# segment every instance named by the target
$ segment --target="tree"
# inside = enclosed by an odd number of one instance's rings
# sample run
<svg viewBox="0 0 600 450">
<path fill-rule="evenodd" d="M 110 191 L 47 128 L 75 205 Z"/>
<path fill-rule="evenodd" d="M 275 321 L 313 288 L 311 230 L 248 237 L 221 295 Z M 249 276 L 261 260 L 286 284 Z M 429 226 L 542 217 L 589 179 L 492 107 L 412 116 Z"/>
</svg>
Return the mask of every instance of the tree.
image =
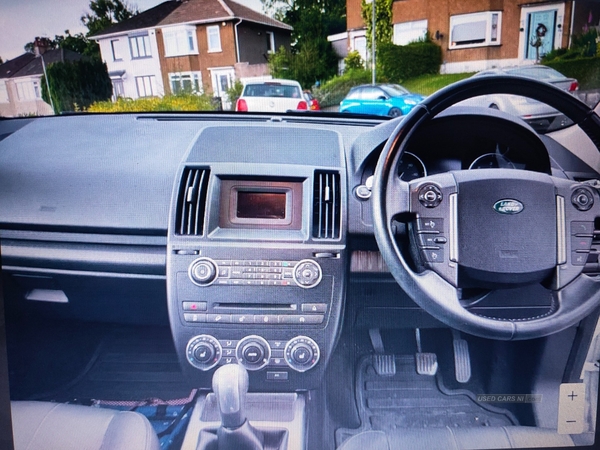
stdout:
<svg viewBox="0 0 600 450">
<path fill-rule="evenodd" d="M 375 2 L 375 40 L 376 48 L 380 46 L 380 45 L 392 43 L 393 32 L 392 17 L 392 8 L 393 0 L 370 0 Z M 361 15 L 366 26 L 366 36 L 368 48 L 371 50 L 372 44 L 372 11 L 373 7 L 372 3 L 368 3 L 364 0 L 362 0 L 361 9 Z"/>
<path fill-rule="evenodd" d="M 78 33 L 75 35 L 71 35 L 69 30 L 65 30 L 65 35 L 55 35 L 54 39 L 48 39 L 48 50 L 57 49 L 59 48 L 71 50 L 77 53 L 93 57 L 94 56 L 99 57 L 99 49 L 97 43 L 89 39 L 82 33 Z M 24 46 L 25 52 L 34 53 L 34 41 L 28 43 Z"/>
<path fill-rule="evenodd" d="M 331 45 L 327 40 L 327 36 L 345 30 L 346 5 L 345 0 L 261 0 L 265 11 L 281 21 L 292 26 L 292 47 L 286 63 L 288 69 L 286 78 L 292 78 L 297 80 L 305 87 L 309 87 L 317 81 L 329 78 L 337 72 L 337 58 Z M 274 54 L 271 58 L 277 58 Z"/>
<path fill-rule="evenodd" d="M 122 22 L 139 13 L 137 8 L 129 5 L 125 2 L 121 0 L 91 0 L 89 6 L 92 12 L 86 14 L 81 17 L 81 22 L 85 25 L 88 30 L 87 36 L 93 35 L 113 25 L 113 24 Z"/>
<path fill-rule="evenodd" d="M 108 75 L 106 64 L 98 59 L 91 58 L 78 61 L 53 63 L 48 66 L 46 71 L 50 87 L 55 113 L 59 114 L 66 111 L 79 111 L 87 109 L 93 102 L 108 100 L 112 94 L 112 84 Z M 42 96 L 45 102 L 50 103 L 50 95 L 47 89 L 47 84 L 44 77 L 41 78 Z"/>
</svg>

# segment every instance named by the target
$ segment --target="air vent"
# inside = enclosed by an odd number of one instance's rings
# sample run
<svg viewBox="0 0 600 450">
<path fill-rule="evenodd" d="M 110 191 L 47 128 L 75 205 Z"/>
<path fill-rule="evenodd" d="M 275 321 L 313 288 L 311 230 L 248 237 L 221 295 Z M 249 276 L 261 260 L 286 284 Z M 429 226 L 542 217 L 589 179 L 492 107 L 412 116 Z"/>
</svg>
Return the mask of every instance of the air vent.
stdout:
<svg viewBox="0 0 600 450">
<path fill-rule="evenodd" d="M 316 171 L 314 180 L 313 215 L 313 237 L 320 239 L 339 239 L 341 232 L 341 197 L 340 176 L 338 172 Z"/>
<path fill-rule="evenodd" d="M 176 219 L 176 234 L 198 236 L 203 234 L 204 221 L 208 184 L 210 172 L 208 169 L 200 168 L 186 168 L 184 171 L 179 192 Z"/>
</svg>

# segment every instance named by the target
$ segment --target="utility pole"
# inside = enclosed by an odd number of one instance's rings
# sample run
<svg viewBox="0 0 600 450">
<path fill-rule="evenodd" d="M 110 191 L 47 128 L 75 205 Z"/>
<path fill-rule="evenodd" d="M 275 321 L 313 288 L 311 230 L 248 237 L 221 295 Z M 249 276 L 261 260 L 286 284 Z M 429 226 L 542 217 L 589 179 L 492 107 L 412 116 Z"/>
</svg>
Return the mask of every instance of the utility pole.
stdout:
<svg viewBox="0 0 600 450">
<path fill-rule="evenodd" d="M 376 0 L 366 0 L 367 4 L 370 3 L 372 4 L 372 25 L 371 48 L 371 53 L 372 85 L 375 85 L 376 81 L 376 41 L 375 37 L 376 33 Z"/>
<path fill-rule="evenodd" d="M 48 94 L 53 112 L 56 113 L 54 106 L 52 97 L 44 59 L 43 55 L 48 48 L 48 44 L 47 39 L 43 38 L 38 38 L 36 37 L 34 41 L 34 53 L 36 56 L 41 58 L 41 61 Z"/>
</svg>

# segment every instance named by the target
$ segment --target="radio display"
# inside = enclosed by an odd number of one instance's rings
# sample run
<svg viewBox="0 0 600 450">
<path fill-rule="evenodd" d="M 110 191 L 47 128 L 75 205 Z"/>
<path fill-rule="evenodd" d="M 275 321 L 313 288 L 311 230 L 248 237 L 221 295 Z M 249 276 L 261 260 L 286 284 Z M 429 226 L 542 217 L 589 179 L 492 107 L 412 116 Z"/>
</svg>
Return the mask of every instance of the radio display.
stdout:
<svg viewBox="0 0 600 450">
<path fill-rule="evenodd" d="M 220 190 L 219 228 L 238 228 L 271 230 L 275 229 L 284 230 L 302 230 L 303 179 L 292 178 L 284 179 L 241 179 L 221 178 Z"/>
<path fill-rule="evenodd" d="M 236 217 L 243 219 L 269 219 L 282 220 L 286 218 L 286 200 L 287 196 L 285 192 L 266 192 L 238 190 L 237 193 Z"/>
</svg>

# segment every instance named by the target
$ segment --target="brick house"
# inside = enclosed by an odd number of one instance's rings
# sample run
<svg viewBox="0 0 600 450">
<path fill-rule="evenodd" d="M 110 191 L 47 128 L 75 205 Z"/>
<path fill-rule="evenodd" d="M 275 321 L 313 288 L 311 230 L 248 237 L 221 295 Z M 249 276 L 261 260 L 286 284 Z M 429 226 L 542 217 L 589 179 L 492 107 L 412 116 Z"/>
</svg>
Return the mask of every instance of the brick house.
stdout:
<svg viewBox="0 0 600 450">
<path fill-rule="evenodd" d="M 33 115 L 37 116 L 54 114 L 51 106 L 42 99 L 42 93 L 41 85 L 43 73 L 42 59 L 31 53 L 25 53 L 0 65 L 0 116 L 7 117 L 13 117 Z M 46 66 L 56 62 L 75 61 L 83 57 L 79 54 L 69 50 L 57 49 L 47 51 L 42 55 Z"/>
<path fill-rule="evenodd" d="M 103 60 L 106 62 L 113 85 L 113 95 L 134 98 L 156 96 L 188 90 L 198 92 L 207 91 L 218 97 L 226 97 L 225 91 L 232 86 L 234 80 L 268 75 L 267 55 L 283 45 L 289 48 L 291 39 L 291 27 L 230 0 L 192 0 L 180 1 L 170 0 L 92 36 L 99 43 Z"/>
<path fill-rule="evenodd" d="M 598 27 L 600 19 L 600 4 L 596 1 L 569 0 L 563 1 L 533 0 L 397 0 L 393 2 L 393 43 L 403 45 L 423 37 L 426 32 L 441 46 L 443 58 L 441 73 L 473 72 L 489 68 L 535 62 L 537 58 L 553 49 L 569 47 L 572 34 L 580 33 L 587 27 Z M 357 50 L 366 61 L 368 54 L 364 23 L 361 17 L 361 0 L 347 0 L 347 32 L 329 37 L 342 59 L 351 50 Z M 540 47 L 534 46 L 537 31 L 543 34 Z"/>
</svg>

